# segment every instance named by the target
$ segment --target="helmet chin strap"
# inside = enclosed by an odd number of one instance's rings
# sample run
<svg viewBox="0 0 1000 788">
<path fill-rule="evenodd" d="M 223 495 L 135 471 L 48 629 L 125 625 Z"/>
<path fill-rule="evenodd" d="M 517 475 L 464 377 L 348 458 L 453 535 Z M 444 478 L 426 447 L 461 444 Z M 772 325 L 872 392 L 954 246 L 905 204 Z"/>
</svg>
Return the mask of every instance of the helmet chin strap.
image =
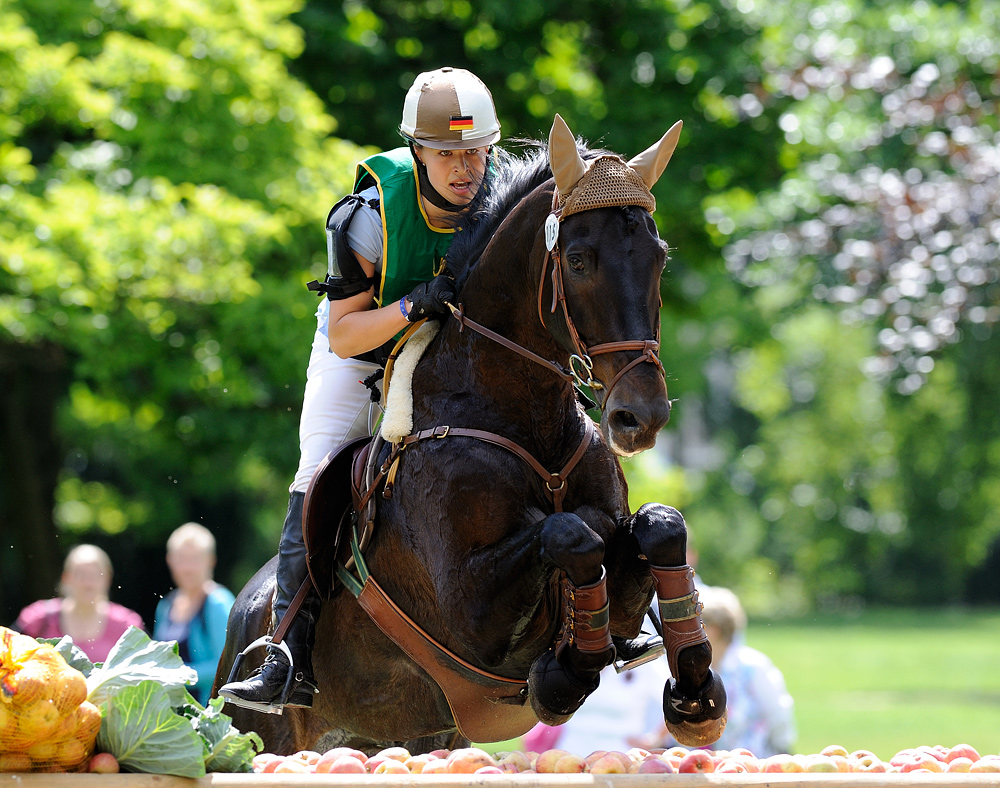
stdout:
<svg viewBox="0 0 1000 788">
<path fill-rule="evenodd" d="M 412 140 L 409 145 L 410 150 L 417 167 L 418 179 L 422 196 L 426 197 L 431 204 L 444 211 L 456 213 L 464 210 L 469 206 L 466 204 L 456 204 L 451 202 L 437 191 L 431 183 L 427 171 L 426 165 L 420 160 L 415 151 Z"/>
</svg>

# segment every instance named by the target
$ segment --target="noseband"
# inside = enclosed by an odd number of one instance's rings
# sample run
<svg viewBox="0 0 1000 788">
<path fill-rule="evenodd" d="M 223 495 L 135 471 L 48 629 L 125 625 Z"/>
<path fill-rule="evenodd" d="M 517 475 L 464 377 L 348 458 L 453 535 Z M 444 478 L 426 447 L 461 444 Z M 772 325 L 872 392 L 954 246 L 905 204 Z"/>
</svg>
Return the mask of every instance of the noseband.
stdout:
<svg viewBox="0 0 1000 788">
<path fill-rule="evenodd" d="M 570 356 L 568 368 L 542 357 L 466 317 L 461 307 L 448 306 L 463 329 L 467 327 L 534 362 L 546 367 L 568 382 L 604 392 L 600 406 L 603 411 L 614 388 L 624 375 L 641 363 L 653 363 L 662 375 L 666 373 L 658 357 L 659 341 L 659 327 L 657 323 L 656 339 L 618 341 L 588 346 L 583 341 L 570 314 L 564 287 L 558 241 L 558 229 L 561 218 L 561 210 L 558 206 L 558 189 L 553 195 L 553 207 L 546 221 L 546 255 L 542 264 L 537 298 L 539 320 L 546 329 L 542 308 L 542 297 L 545 280 L 551 262 L 552 301 L 550 311 L 552 315 L 560 305 L 574 351 Z M 634 350 L 642 352 L 615 374 L 607 386 L 593 375 L 593 357 L 601 354 Z"/>
</svg>

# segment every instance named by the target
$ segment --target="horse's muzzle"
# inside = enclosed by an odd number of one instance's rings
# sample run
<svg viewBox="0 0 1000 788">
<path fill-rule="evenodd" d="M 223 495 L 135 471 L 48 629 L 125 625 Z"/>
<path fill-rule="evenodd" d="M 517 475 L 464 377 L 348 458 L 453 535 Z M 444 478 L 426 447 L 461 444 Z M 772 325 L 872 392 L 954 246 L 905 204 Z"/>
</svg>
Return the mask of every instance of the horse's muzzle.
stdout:
<svg viewBox="0 0 1000 788">
<path fill-rule="evenodd" d="M 669 421 L 671 407 L 663 377 L 653 368 L 648 366 L 640 372 L 638 368 L 621 380 L 611 393 L 604 407 L 601 428 L 606 441 L 615 454 L 621 456 L 631 456 L 653 447 L 659 430 Z"/>
</svg>

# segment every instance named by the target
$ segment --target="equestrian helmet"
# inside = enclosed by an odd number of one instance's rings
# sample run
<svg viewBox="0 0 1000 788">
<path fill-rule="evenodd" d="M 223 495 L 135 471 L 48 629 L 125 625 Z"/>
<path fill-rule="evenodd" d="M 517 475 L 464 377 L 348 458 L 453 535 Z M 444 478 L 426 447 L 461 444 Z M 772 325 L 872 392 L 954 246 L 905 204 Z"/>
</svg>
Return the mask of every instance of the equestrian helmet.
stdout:
<svg viewBox="0 0 1000 788">
<path fill-rule="evenodd" d="M 444 67 L 434 71 L 424 72 L 417 76 L 405 97 L 400 132 L 403 137 L 422 146 L 434 149 L 463 149 L 487 147 L 500 140 L 500 127 L 491 93 L 483 82 L 468 70 L 458 68 Z"/>
</svg>

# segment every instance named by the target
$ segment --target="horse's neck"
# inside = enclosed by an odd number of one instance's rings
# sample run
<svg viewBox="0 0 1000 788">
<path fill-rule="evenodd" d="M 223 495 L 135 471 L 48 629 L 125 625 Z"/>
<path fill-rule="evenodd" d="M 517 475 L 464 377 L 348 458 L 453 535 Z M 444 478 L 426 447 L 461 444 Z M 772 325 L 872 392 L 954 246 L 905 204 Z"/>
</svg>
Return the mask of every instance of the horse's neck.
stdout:
<svg viewBox="0 0 1000 788">
<path fill-rule="evenodd" d="M 467 280 L 459 299 L 467 317 L 543 358 L 567 366 L 568 355 L 539 321 L 537 300 L 542 261 L 532 256 L 535 239 L 550 196 L 543 195 L 524 205 L 497 232 Z M 437 374 L 451 377 L 460 388 L 479 391 L 495 410 L 492 416 L 508 422 L 512 417 L 529 432 L 536 434 L 564 434 L 567 424 L 579 420 L 572 389 L 557 373 L 467 328 L 462 332 L 456 321 L 448 321 L 442 331 Z M 452 377 L 449 373 L 456 369 L 461 371 Z"/>
</svg>

